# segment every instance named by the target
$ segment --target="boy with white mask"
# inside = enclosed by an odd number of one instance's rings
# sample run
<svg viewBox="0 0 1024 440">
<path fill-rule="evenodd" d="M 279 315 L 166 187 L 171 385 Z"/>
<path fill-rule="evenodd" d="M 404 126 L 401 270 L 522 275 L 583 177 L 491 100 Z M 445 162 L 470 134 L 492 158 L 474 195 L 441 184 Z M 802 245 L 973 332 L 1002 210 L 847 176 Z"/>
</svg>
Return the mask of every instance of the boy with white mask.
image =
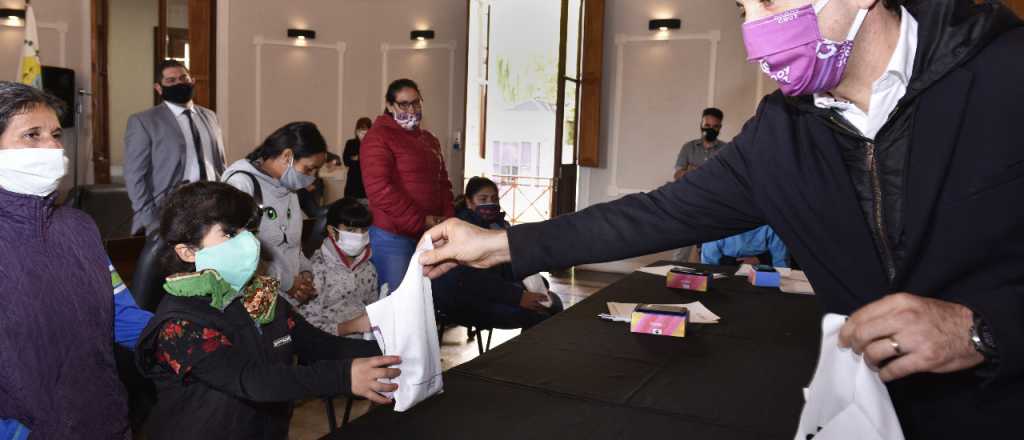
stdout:
<svg viewBox="0 0 1024 440">
<path fill-rule="evenodd" d="M 319 295 L 307 304 L 301 306 L 297 309 L 310 323 L 324 331 L 342 336 L 351 335 L 359 336 L 370 331 L 365 307 L 379 299 L 377 270 L 370 260 L 371 255 L 368 228 L 372 223 L 372 217 L 368 209 L 356 199 L 344 198 L 329 206 L 327 212 L 327 237 L 311 259 L 315 282 L 319 289 Z"/>
</svg>

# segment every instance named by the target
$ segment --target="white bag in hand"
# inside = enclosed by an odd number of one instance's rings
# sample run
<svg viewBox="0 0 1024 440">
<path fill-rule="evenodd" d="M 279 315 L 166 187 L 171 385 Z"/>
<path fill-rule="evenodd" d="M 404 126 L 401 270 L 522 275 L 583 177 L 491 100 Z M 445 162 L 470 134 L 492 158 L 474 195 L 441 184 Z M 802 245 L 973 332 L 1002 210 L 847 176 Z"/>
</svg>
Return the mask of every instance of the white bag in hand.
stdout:
<svg viewBox="0 0 1024 440">
<path fill-rule="evenodd" d="M 829 314 L 823 318 L 822 348 L 813 380 L 804 393 L 806 402 L 802 412 L 795 440 L 904 440 L 902 430 L 887 390 L 876 372 L 870 369 L 861 356 L 848 349 L 841 349 L 838 345 L 838 333 L 845 321 L 845 316 Z"/>
<path fill-rule="evenodd" d="M 546 307 L 551 307 L 552 303 L 552 298 L 543 277 L 539 274 L 535 274 L 523 279 L 523 284 L 527 291 L 535 293 L 543 294 L 548 296 L 547 300 L 539 302 Z"/>
<path fill-rule="evenodd" d="M 422 252 L 434 248 L 429 240 L 424 240 L 413 255 L 406 273 L 398 288 L 387 297 L 368 306 L 367 312 L 372 330 L 383 354 L 401 357 L 401 376 L 390 381 L 400 386 L 392 395 L 395 402 L 394 410 L 401 412 L 411 408 L 432 395 L 442 392 L 442 370 L 440 352 L 430 280 L 425 277 L 418 259 Z"/>
</svg>

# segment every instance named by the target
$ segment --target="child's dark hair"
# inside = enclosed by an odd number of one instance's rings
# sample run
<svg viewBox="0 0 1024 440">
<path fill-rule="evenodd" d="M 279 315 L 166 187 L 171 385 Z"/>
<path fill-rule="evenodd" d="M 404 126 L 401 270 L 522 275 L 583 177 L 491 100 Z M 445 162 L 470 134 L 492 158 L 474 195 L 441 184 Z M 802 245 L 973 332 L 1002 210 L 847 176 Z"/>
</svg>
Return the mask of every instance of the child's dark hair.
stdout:
<svg viewBox="0 0 1024 440">
<path fill-rule="evenodd" d="M 465 194 L 466 198 L 472 199 L 477 193 L 486 188 L 491 188 L 498 192 L 498 185 L 493 181 L 485 177 L 477 176 L 469 179 L 466 186 L 464 194 Z"/>
<path fill-rule="evenodd" d="M 372 225 L 372 215 L 367 207 L 354 198 L 343 198 L 332 203 L 328 208 L 326 216 L 327 224 L 336 227 L 340 225 L 357 228 L 367 228 Z"/>
<path fill-rule="evenodd" d="M 176 190 L 167 198 L 161 213 L 160 238 L 169 246 L 163 258 L 163 266 L 167 274 L 195 271 L 195 264 L 180 260 L 174 250 L 176 244 L 185 244 L 198 250 L 204 237 L 214 225 L 220 224 L 226 234 L 233 235 L 240 229 L 247 228 L 254 229 L 259 218 L 259 208 L 251 196 L 227 184 L 218 182 L 197 182 L 182 186 Z"/>
<path fill-rule="evenodd" d="M 315 124 L 303 121 L 290 123 L 276 130 L 264 140 L 262 144 L 248 155 L 247 159 L 253 162 L 275 158 L 281 155 L 287 149 L 292 149 L 296 160 L 327 152 L 327 145 L 325 140 Z"/>
</svg>

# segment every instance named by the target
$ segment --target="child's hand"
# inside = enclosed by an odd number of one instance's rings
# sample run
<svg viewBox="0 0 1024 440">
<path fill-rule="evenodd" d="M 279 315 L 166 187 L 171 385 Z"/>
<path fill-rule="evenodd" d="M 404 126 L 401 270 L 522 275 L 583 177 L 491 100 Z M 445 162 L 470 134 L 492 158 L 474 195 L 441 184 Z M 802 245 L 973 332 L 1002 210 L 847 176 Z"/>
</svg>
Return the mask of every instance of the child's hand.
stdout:
<svg viewBox="0 0 1024 440">
<path fill-rule="evenodd" d="M 521 298 L 520 307 L 529 310 L 537 312 L 545 310 L 547 308 L 542 304 L 549 299 L 548 295 L 534 292 L 525 291 Z"/>
<path fill-rule="evenodd" d="M 396 356 L 377 356 L 377 357 L 353 359 L 351 366 L 351 386 L 353 395 L 363 397 L 375 403 L 382 404 L 390 404 L 392 400 L 381 395 L 380 392 L 392 392 L 398 390 L 398 385 L 381 382 L 377 380 L 385 378 L 392 379 L 398 377 L 402 371 L 396 368 L 386 368 L 400 363 L 401 359 Z"/>
</svg>

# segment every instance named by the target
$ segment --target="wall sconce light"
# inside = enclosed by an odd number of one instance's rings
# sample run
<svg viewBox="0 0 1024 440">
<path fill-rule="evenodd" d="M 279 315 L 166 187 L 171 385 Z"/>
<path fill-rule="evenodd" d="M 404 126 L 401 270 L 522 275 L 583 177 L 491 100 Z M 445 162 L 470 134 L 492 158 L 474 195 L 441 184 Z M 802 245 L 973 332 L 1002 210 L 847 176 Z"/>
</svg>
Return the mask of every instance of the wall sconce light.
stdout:
<svg viewBox="0 0 1024 440">
<path fill-rule="evenodd" d="M 299 40 L 311 40 L 316 38 L 316 32 L 312 30 L 288 29 L 287 32 L 287 36 L 290 38 L 295 38 Z"/>
<path fill-rule="evenodd" d="M 412 31 L 410 35 L 410 39 L 417 41 L 422 41 L 431 40 L 435 38 L 435 32 L 432 30 L 420 30 L 416 31 Z"/>
<path fill-rule="evenodd" d="M 681 28 L 681 19 L 655 19 L 649 21 L 649 30 L 654 31 L 662 31 L 677 30 Z"/>
<path fill-rule="evenodd" d="M 26 11 L 23 9 L 0 9 L 0 19 L 12 24 L 19 24 L 25 19 L 26 15 Z"/>
</svg>

